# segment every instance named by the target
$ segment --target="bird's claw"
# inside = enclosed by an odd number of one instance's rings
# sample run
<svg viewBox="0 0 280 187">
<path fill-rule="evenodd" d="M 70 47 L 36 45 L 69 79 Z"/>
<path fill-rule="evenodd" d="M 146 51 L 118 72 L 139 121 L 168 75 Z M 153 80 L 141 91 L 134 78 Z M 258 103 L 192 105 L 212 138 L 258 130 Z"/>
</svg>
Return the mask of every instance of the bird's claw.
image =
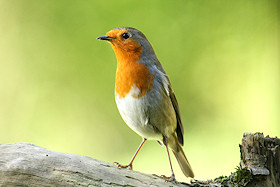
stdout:
<svg viewBox="0 0 280 187">
<path fill-rule="evenodd" d="M 121 163 L 115 162 L 113 163 L 116 164 L 118 168 L 128 168 L 130 170 L 134 169 L 132 168 L 132 164 L 124 165 L 119 164 Z"/>
<path fill-rule="evenodd" d="M 172 175 L 169 177 L 168 177 L 164 175 L 159 176 L 164 179 L 165 179 L 166 184 L 167 183 L 169 182 L 173 182 L 177 183 L 177 182 L 174 175 Z"/>
</svg>

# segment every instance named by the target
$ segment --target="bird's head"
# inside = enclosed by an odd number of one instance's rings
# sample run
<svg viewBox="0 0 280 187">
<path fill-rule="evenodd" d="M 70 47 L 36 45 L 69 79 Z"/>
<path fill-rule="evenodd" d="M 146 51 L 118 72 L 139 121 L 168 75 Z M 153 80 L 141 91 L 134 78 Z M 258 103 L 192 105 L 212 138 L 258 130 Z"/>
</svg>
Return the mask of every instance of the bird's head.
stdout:
<svg viewBox="0 0 280 187">
<path fill-rule="evenodd" d="M 111 45 L 116 55 L 118 61 L 125 59 L 132 58 L 138 59 L 142 58 L 139 56 L 148 55 L 154 55 L 154 51 L 151 45 L 143 33 L 136 29 L 131 27 L 119 27 L 107 32 L 105 36 L 101 36 L 96 39 L 108 41 Z"/>
</svg>

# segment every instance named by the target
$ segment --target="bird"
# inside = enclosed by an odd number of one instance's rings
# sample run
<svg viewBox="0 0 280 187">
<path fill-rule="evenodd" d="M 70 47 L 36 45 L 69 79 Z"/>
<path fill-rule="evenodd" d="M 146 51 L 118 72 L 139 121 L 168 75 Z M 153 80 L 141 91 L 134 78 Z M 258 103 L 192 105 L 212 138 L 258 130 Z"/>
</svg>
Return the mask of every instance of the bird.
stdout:
<svg viewBox="0 0 280 187">
<path fill-rule="evenodd" d="M 157 140 L 161 145 L 166 147 L 167 152 L 171 169 L 171 176 L 167 177 L 163 175 L 167 182 L 176 181 L 169 153 L 170 148 L 175 156 L 183 173 L 187 177 L 194 178 L 194 173 L 191 166 L 186 157 L 182 147 L 184 143 L 184 131 L 178 103 L 176 98 L 168 76 L 163 68 L 154 51 L 152 46 L 144 34 L 140 31 L 131 27 L 119 27 L 111 30 L 103 36 L 97 37 L 98 40 L 108 41 L 111 45 L 116 56 L 117 62 L 117 66 L 115 80 L 115 101 L 120 114 L 126 124 L 135 132 L 142 137 L 142 141 L 128 165 L 125 165 L 115 162 L 119 168 L 128 168 L 132 170 L 133 161 L 146 140 Z"/>
</svg>

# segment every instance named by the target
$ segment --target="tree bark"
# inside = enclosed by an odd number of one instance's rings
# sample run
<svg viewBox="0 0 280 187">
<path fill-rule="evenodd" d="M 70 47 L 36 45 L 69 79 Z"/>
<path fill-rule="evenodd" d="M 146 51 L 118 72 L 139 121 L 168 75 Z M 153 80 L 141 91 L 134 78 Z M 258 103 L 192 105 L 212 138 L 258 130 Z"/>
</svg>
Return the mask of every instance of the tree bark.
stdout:
<svg viewBox="0 0 280 187">
<path fill-rule="evenodd" d="M 84 156 L 57 152 L 43 148 L 37 146 L 29 143 L 15 143 L 13 144 L 0 144 L 0 186 L 220 186 L 225 184 L 218 183 L 214 181 L 193 181 L 192 184 L 182 183 L 165 183 L 165 180 L 155 175 L 145 174 L 138 172 L 125 169 L 118 169 L 115 165 Z M 243 138 L 240 146 L 241 156 L 241 168 L 248 168 L 252 175 L 252 179 L 247 186 L 280 186 L 279 178 L 280 162 L 280 156 L 279 152 L 280 140 L 276 138 L 263 137 L 261 133 L 251 134 L 246 133 Z M 228 181 L 227 186 L 235 186 L 237 185 Z"/>
<path fill-rule="evenodd" d="M 138 172 L 125 169 L 118 169 L 115 165 L 84 156 L 57 152 L 43 148 L 37 146 L 29 143 L 16 143 L 12 144 L 0 144 L 0 186 L 169 186 L 169 184 L 164 182 L 165 180 L 155 175 L 145 174 Z M 178 185 L 183 186 L 183 184 L 179 184 Z"/>
<path fill-rule="evenodd" d="M 247 186 L 263 186 L 280 187 L 280 139 L 276 138 L 270 138 L 269 136 L 265 137 L 262 133 L 254 133 L 256 134 L 245 133 L 242 141 L 242 145 L 240 145 L 241 159 L 240 163 L 242 168 L 248 168 L 251 172 L 253 179 Z"/>
</svg>

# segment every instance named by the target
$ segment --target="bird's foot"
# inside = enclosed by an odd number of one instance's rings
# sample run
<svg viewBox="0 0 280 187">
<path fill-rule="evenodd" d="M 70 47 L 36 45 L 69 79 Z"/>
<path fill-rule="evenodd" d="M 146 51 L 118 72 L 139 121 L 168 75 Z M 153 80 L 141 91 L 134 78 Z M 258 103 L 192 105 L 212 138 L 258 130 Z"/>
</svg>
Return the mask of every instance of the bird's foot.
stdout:
<svg viewBox="0 0 280 187">
<path fill-rule="evenodd" d="M 166 175 L 161 175 L 161 178 L 165 179 L 166 184 L 167 183 L 169 182 L 173 182 L 177 183 L 177 182 L 174 175 L 169 176 L 171 177 L 164 176 Z"/>
<path fill-rule="evenodd" d="M 121 163 L 115 162 L 113 163 L 116 164 L 118 168 L 128 168 L 130 170 L 134 169 L 132 168 L 132 164 L 124 165 L 119 164 Z"/>
</svg>

